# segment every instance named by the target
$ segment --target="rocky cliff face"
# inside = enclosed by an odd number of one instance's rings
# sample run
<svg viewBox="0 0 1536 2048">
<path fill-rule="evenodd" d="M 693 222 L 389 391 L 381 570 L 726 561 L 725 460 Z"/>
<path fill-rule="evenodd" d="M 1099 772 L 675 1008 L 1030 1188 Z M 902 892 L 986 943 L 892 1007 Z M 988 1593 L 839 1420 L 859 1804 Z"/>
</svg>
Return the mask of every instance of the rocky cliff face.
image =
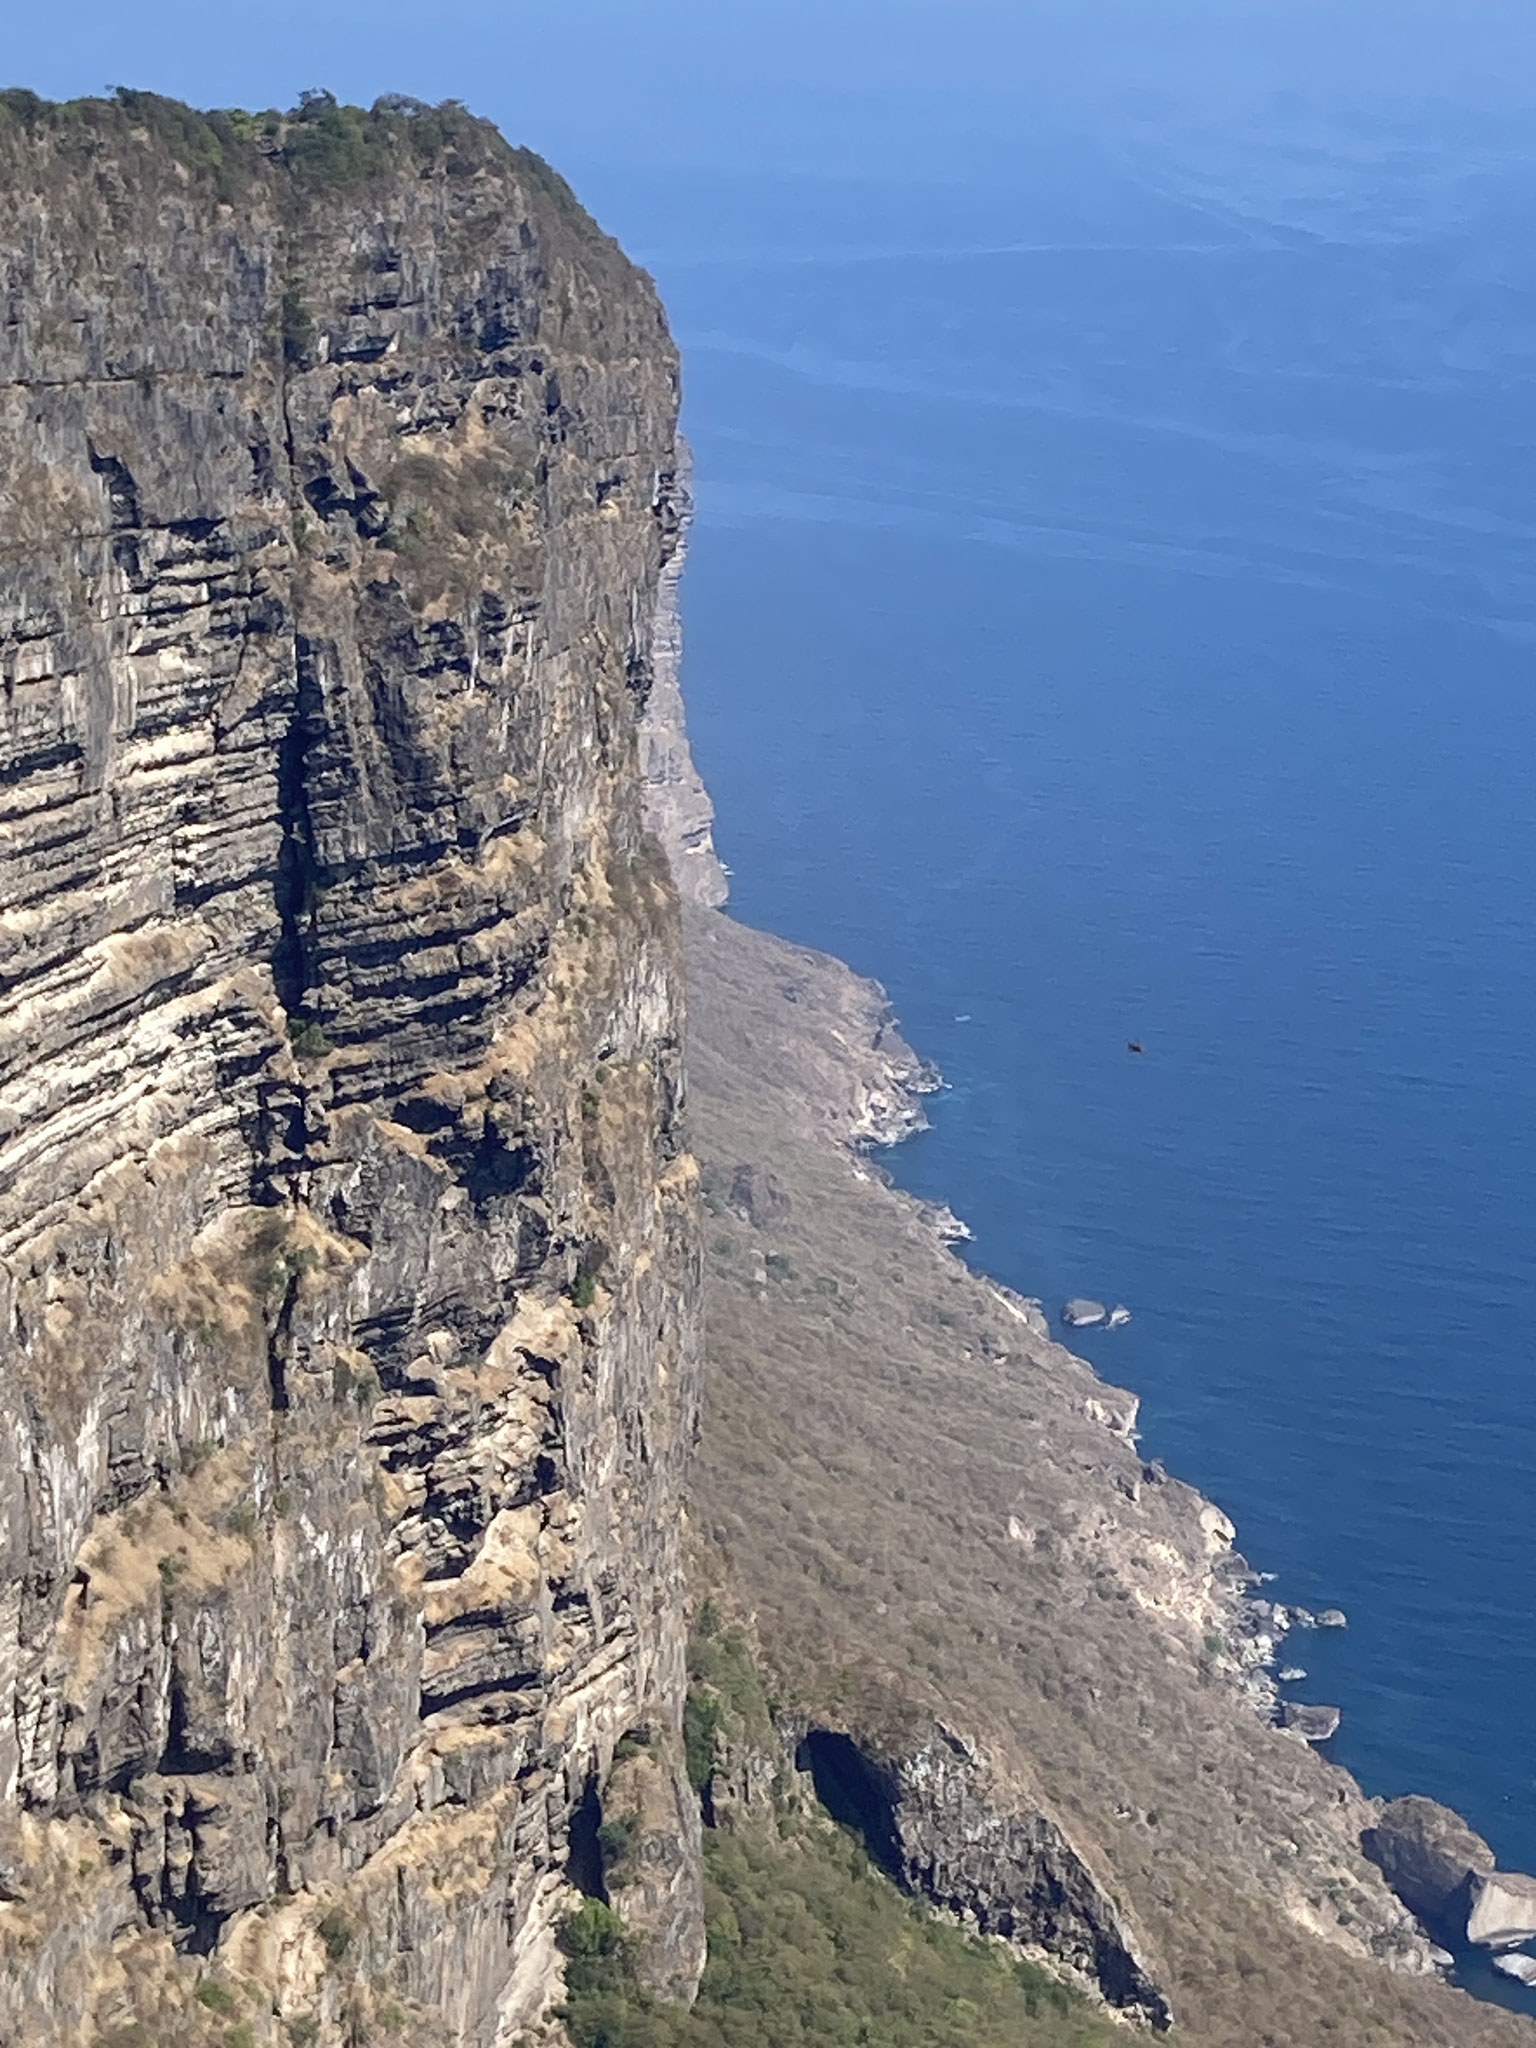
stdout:
<svg viewBox="0 0 1536 2048">
<path fill-rule="evenodd" d="M 692 519 L 691 461 L 687 443 L 680 442 L 674 497 L 678 515 L 678 542 L 661 573 L 653 642 L 653 676 L 642 727 L 642 761 L 647 825 L 665 850 L 681 899 L 708 908 L 719 908 L 728 896 L 728 880 L 713 843 L 714 806 L 694 763 L 688 739 L 681 683 L 682 645 L 680 594 L 688 528 Z"/>
<path fill-rule="evenodd" d="M 645 1785 L 632 1905 L 657 1986 L 686 1997 L 702 1960 L 694 1811 L 680 1767 L 679 1488 L 698 1403 L 690 1162 L 678 1139 L 680 972 L 673 888 L 642 823 L 636 723 L 651 681 L 656 586 L 676 542 L 675 361 L 653 293 L 543 167 L 465 117 L 397 107 L 365 116 L 313 99 L 297 118 L 210 122 L 141 98 L 54 112 L 11 96 L 0 123 L 0 679 L 0 1795 L 0 2040 L 189 2040 L 237 2009 L 256 2041 L 360 2039 L 381 2010 L 421 2043 L 506 2041 L 548 2001 L 570 1863 L 600 1885 L 589 1841 L 616 1746 Z"/>
</svg>

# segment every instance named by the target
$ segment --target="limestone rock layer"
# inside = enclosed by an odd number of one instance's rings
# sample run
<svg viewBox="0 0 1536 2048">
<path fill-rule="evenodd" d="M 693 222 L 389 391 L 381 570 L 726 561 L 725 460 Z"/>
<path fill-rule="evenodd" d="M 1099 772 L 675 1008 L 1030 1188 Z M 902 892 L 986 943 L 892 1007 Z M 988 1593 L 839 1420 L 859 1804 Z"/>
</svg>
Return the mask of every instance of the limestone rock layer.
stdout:
<svg viewBox="0 0 1536 2048">
<path fill-rule="evenodd" d="M 681 970 L 673 888 L 642 820 L 637 728 L 650 681 L 657 586 L 676 538 L 675 359 L 653 292 L 543 166 L 463 115 L 393 106 L 363 117 L 316 98 L 291 119 L 208 120 L 130 94 L 111 105 L 0 111 L 0 1600 L 0 2040 L 202 2039 L 188 1971 L 220 1970 L 255 2041 L 358 2039 L 390 2007 L 419 2043 L 509 2041 L 557 1988 L 554 1929 L 615 1752 L 650 1757 L 641 1931 L 653 1982 L 686 1997 L 702 1960 L 694 1810 L 681 1769 L 678 1502 L 698 1401 L 692 1165 L 679 1140 Z"/>
</svg>

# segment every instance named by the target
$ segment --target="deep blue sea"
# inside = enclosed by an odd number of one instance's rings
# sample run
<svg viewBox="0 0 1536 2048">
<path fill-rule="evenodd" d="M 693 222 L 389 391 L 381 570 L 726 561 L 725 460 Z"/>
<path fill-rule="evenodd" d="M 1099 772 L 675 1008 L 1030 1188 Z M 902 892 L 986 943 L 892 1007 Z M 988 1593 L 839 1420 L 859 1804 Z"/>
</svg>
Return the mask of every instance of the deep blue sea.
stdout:
<svg viewBox="0 0 1536 2048">
<path fill-rule="evenodd" d="M 700 503 L 686 585 L 686 691 L 739 917 L 839 953 L 889 986 L 910 1038 L 947 1076 L 930 1131 L 893 1161 L 899 1178 L 970 1221 L 973 1261 L 1051 1306 L 1079 1292 L 1132 1306 L 1130 1326 L 1076 1339 L 1104 1374 L 1142 1394 L 1143 1446 L 1225 1506 L 1277 1599 L 1347 1610 L 1349 1631 L 1292 1636 L 1304 1696 L 1344 1708 L 1333 1754 L 1375 1792 L 1425 1791 L 1464 1811 L 1509 1866 L 1536 1870 L 1536 1257 L 1536 794 L 1536 283 L 1519 169 L 1387 178 L 1371 166 L 1255 195 L 1231 167 L 1155 189 L 1129 174 L 1088 208 L 1038 189 L 898 207 L 894 193 L 810 185 L 627 202 L 682 343 Z"/>
</svg>

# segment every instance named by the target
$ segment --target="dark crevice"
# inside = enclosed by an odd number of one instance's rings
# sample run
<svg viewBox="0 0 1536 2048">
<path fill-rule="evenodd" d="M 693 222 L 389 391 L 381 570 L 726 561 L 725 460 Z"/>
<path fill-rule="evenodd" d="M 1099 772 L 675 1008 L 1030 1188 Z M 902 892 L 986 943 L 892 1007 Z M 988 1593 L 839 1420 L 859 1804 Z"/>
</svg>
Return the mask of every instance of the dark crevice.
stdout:
<svg viewBox="0 0 1536 2048">
<path fill-rule="evenodd" d="M 859 1835 L 873 1861 L 898 1883 L 906 1883 L 905 1863 L 895 1817 L 897 1801 L 895 1789 L 888 1775 L 873 1764 L 847 1735 L 813 1728 L 807 1732 L 796 1753 L 796 1768 L 810 1772 L 818 1799 L 835 1821 Z"/>
<path fill-rule="evenodd" d="M 93 471 L 104 478 L 113 530 L 135 528 L 141 525 L 141 511 L 136 481 L 125 463 L 118 456 L 100 454 L 93 444 L 88 444 L 90 465 Z"/>
<path fill-rule="evenodd" d="M 308 758 L 324 730 L 324 701 L 319 672 L 321 649 L 307 637 L 295 631 L 296 692 L 290 720 L 279 746 L 277 795 L 281 836 L 274 890 L 280 933 L 272 961 L 275 991 L 293 1026 L 305 1024 L 305 996 L 311 984 L 314 913 L 319 877 L 308 789 Z M 287 343 L 291 292 L 284 299 L 285 336 L 281 401 L 286 469 L 291 491 L 295 467 L 294 433 L 289 411 L 288 374 L 296 358 Z M 270 463 L 271 450 L 262 445 L 262 459 Z"/>
<path fill-rule="evenodd" d="M 587 1777 L 581 1798 L 572 1809 L 568 1832 L 567 1877 L 572 1886 L 586 1897 L 608 1903 L 608 1895 L 604 1881 L 601 1839 L 602 1809 L 596 1774 Z"/>
<path fill-rule="evenodd" d="M 311 981 L 315 915 L 320 875 L 308 798 L 308 758 L 324 730 L 323 697 L 318 678 L 318 649 L 301 635 L 296 641 L 297 688 L 293 714 L 279 747 L 277 791 L 281 837 L 274 891 L 281 932 L 272 963 L 276 992 L 290 1018 L 302 1018 Z"/>
<path fill-rule="evenodd" d="M 462 1174 L 463 1183 L 477 1211 L 482 1213 L 492 1200 L 517 1195 L 536 1182 L 538 1163 L 536 1154 L 528 1144 L 507 1145 L 493 1123 L 488 1119 L 477 1144 Z"/>
<path fill-rule="evenodd" d="M 423 1686 L 420 1698 L 420 1715 L 422 1719 L 476 1700 L 517 1695 L 535 1690 L 541 1682 L 537 1674 L 531 1673 L 471 1682 L 439 1691 Z"/>
<path fill-rule="evenodd" d="M 287 1366 L 292 1322 L 300 1281 L 300 1274 L 294 1273 L 288 1277 L 282 1302 L 273 1326 L 268 1336 L 267 1363 L 271 1403 L 273 1411 L 286 1411 L 291 1404 L 287 1380 Z"/>
<path fill-rule="evenodd" d="M 169 1909 L 173 1918 L 187 1932 L 177 1945 L 184 1953 L 196 1956 L 206 1956 L 213 1953 L 229 1915 L 213 1912 L 199 1893 L 189 1892 L 184 1896 L 171 1900 Z"/>
<path fill-rule="evenodd" d="M 189 1737 L 189 1714 L 184 1676 L 179 1669 L 173 1669 L 169 1705 L 169 1724 L 166 1742 L 158 1767 L 162 1776 L 192 1776 L 226 1772 L 233 1761 L 233 1751 L 226 1743 L 207 1748 L 197 1746 Z"/>
</svg>

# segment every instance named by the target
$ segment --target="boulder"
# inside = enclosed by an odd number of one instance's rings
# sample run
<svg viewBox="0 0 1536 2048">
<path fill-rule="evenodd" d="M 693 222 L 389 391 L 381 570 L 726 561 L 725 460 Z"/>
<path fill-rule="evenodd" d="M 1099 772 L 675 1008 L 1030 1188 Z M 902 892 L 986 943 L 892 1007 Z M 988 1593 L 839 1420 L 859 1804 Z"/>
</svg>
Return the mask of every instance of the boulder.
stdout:
<svg viewBox="0 0 1536 2048">
<path fill-rule="evenodd" d="M 1527 1986 L 1536 1986 L 1536 1957 L 1522 1953 L 1511 1953 L 1493 1957 L 1493 1969 Z"/>
<path fill-rule="evenodd" d="M 743 1220 L 760 1230 L 771 1229 L 787 1217 L 791 1208 L 791 1200 L 774 1174 L 751 1164 L 742 1164 L 734 1168 L 726 1204 Z"/>
<path fill-rule="evenodd" d="M 1124 1327 L 1131 1319 L 1131 1313 L 1125 1305 L 1119 1304 L 1110 1309 L 1106 1320 L 1108 1327 L 1113 1328 Z"/>
<path fill-rule="evenodd" d="M 1340 1709 L 1330 1705 L 1313 1705 L 1289 1702 L 1281 1708 L 1281 1726 L 1289 1732 L 1300 1734 L 1308 1743 L 1318 1743 L 1329 1740 L 1336 1732 L 1341 1720 Z"/>
<path fill-rule="evenodd" d="M 1101 1326 L 1107 1322 L 1108 1312 L 1104 1304 L 1084 1298 L 1073 1298 L 1065 1303 L 1061 1312 L 1061 1321 L 1069 1328 Z"/>
<path fill-rule="evenodd" d="M 1340 1608 L 1328 1608 L 1316 1616 L 1316 1627 L 1328 1629 L 1343 1629 L 1347 1627 L 1347 1617 Z"/>
<path fill-rule="evenodd" d="M 1362 1850 L 1381 1870 L 1386 1882 L 1413 1915 L 1453 1947 L 1459 1945 L 1465 1934 L 1471 1880 L 1494 1870 L 1494 1855 L 1486 1842 L 1454 1811 L 1429 1798 L 1415 1795 L 1389 1801 L 1381 1807 L 1376 1824 L 1362 1833 Z"/>
<path fill-rule="evenodd" d="M 1471 1944 L 1495 1948 L 1511 1948 L 1536 1936 L 1536 1878 L 1521 1874 L 1489 1870 L 1472 1875 L 1469 1888 L 1470 1906 L 1467 1923 L 1467 1939 Z"/>
</svg>

